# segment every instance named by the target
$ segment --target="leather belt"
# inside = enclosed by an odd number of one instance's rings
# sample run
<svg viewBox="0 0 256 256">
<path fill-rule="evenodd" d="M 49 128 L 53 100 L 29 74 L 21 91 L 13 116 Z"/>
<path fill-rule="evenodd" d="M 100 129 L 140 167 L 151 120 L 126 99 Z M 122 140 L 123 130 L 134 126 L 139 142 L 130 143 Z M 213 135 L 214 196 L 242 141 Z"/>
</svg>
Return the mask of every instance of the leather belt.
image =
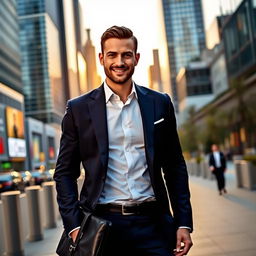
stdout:
<svg viewBox="0 0 256 256">
<path fill-rule="evenodd" d="M 109 213 L 107 212 L 114 213 L 118 213 L 124 215 L 149 215 L 159 212 L 157 213 L 161 212 L 161 208 L 159 208 L 159 204 L 155 201 L 152 201 L 148 202 L 143 202 L 127 204 L 98 204 L 96 207 L 96 212 L 103 213 Z"/>
</svg>

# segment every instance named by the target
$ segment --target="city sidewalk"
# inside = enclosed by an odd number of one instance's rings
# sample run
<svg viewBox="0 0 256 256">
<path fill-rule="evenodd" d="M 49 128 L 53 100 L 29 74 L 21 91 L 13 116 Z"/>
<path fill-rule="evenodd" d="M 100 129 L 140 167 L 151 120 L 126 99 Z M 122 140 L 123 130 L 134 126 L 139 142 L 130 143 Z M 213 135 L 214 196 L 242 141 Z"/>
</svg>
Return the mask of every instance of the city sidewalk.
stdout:
<svg viewBox="0 0 256 256">
<path fill-rule="evenodd" d="M 190 185 L 192 197 L 192 202 L 194 218 L 194 230 L 192 237 L 194 245 L 188 255 L 193 256 L 256 256 L 256 192 L 236 188 L 236 182 L 233 167 L 229 165 L 229 169 L 226 175 L 227 181 L 227 186 L 228 194 L 221 196 L 218 194 L 215 180 L 211 181 L 196 177 L 190 177 Z M 46 230 L 44 240 L 37 242 L 27 242 L 25 245 L 25 256 L 54 256 L 56 247 L 62 231 L 62 225 L 60 221 L 56 229 Z"/>
<path fill-rule="evenodd" d="M 256 256 L 256 192 L 236 188 L 236 183 L 234 171 L 229 169 L 226 174 L 227 186 L 228 194 L 221 196 L 218 194 L 217 187 L 215 180 L 211 181 L 196 177 L 190 177 L 190 185 L 192 197 L 192 201 L 194 220 L 194 230 L 192 237 L 194 245 L 191 250 L 188 256 Z"/>
</svg>

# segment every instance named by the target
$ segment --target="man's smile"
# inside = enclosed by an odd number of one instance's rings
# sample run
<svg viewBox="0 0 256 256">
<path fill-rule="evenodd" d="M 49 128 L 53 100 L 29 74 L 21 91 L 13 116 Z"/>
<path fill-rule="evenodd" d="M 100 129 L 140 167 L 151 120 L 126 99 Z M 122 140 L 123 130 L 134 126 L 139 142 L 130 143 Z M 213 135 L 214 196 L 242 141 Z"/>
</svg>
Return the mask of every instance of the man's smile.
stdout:
<svg viewBox="0 0 256 256">
<path fill-rule="evenodd" d="M 128 68 L 124 67 L 112 67 L 111 70 L 119 74 L 123 74 L 126 70 L 127 71 Z"/>
</svg>

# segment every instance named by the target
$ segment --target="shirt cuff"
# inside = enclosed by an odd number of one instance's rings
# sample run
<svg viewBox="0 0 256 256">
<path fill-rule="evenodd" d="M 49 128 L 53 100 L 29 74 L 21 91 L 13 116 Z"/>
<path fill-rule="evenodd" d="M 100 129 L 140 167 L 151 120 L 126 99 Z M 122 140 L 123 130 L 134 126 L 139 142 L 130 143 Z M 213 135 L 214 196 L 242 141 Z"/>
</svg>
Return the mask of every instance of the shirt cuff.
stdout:
<svg viewBox="0 0 256 256">
<path fill-rule="evenodd" d="M 181 226 L 177 228 L 181 229 L 179 228 L 189 229 L 187 230 L 191 231 L 191 228 L 186 226 Z"/>
<path fill-rule="evenodd" d="M 68 234 L 69 237 L 71 238 L 70 234 L 74 231 L 81 228 L 80 227 L 80 226 L 77 227 L 71 230 Z"/>
</svg>

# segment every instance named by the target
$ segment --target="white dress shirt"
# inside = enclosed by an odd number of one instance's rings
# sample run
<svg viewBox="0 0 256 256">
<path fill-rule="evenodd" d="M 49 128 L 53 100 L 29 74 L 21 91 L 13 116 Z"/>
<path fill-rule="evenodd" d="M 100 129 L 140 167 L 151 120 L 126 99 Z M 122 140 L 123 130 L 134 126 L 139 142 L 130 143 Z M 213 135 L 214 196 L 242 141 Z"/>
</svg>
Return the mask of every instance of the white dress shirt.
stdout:
<svg viewBox="0 0 256 256">
<path fill-rule="evenodd" d="M 116 95 L 104 82 L 104 88 L 106 101 L 107 119 L 109 145 L 108 166 L 106 179 L 102 193 L 99 200 L 99 204 L 114 203 L 121 204 L 132 201 L 140 201 L 151 200 L 155 198 L 151 183 L 146 159 L 143 127 L 140 109 L 134 84 L 133 83 L 132 90 L 125 103 L 123 103 L 118 95 Z"/>
<path fill-rule="evenodd" d="M 213 151 L 213 155 L 215 160 L 215 164 L 217 168 L 220 168 L 221 167 L 220 152 L 219 151 L 215 151 L 214 153 Z"/>
</svg>

